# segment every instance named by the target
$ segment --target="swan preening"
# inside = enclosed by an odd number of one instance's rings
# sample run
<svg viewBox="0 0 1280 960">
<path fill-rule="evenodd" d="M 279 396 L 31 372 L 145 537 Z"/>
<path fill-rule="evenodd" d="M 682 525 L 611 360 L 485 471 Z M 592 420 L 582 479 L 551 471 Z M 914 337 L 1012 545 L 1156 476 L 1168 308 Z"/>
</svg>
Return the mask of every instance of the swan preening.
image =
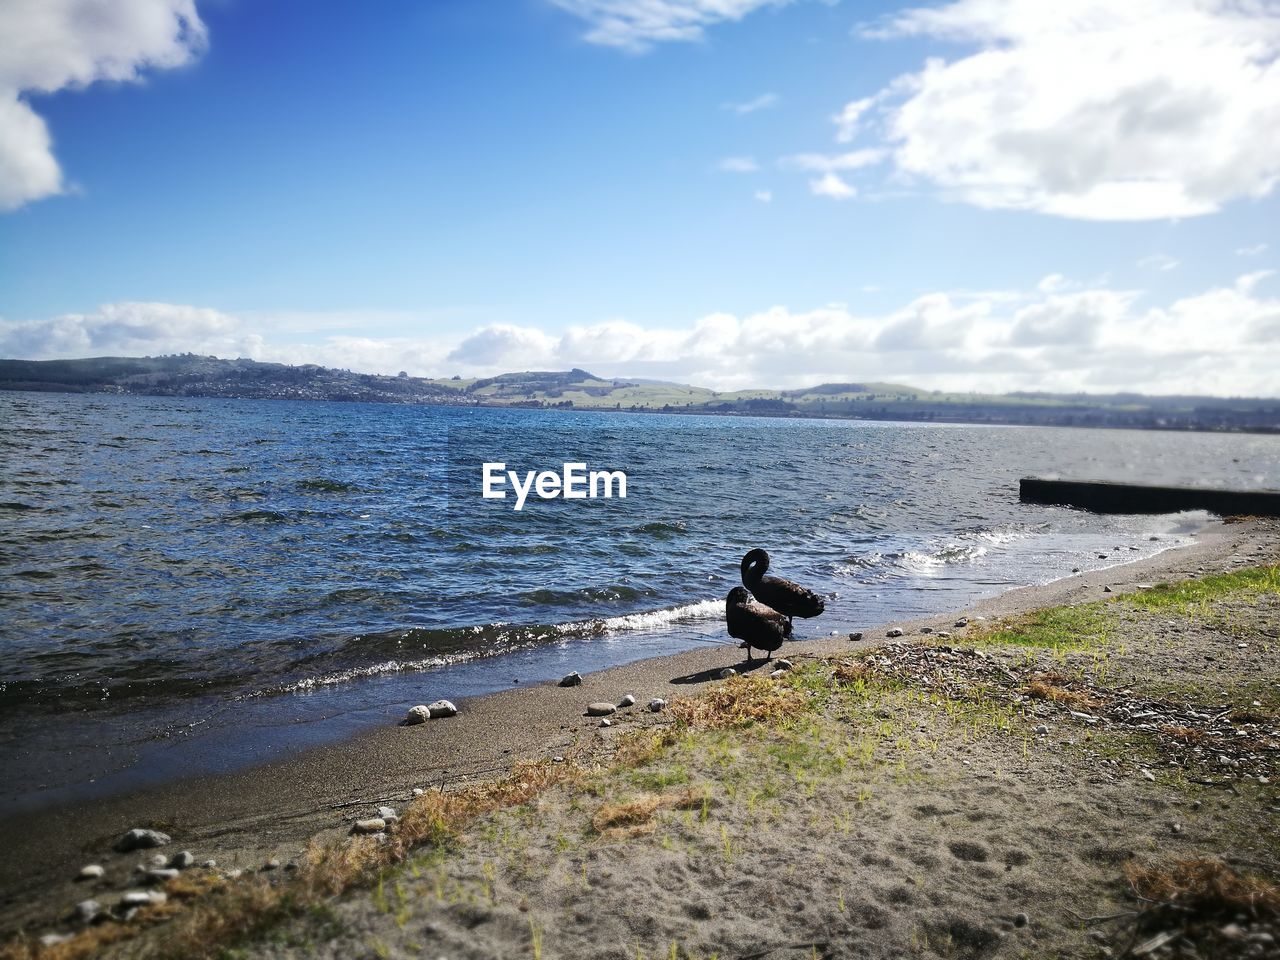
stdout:
<svg viewBox="0 0 1280 960">
<path fill-rule="evenodd" d="M 752 648 L 764 650 L 770 659 L 773 651 L 780 648 L 784 640 L 792 635 L 791 625 L 787 618 L 779 612 L 752 599 L 750 593 L 740 585 L 729 592 L 726 602 L 726 618 L 729 635 L 742 641 L 747 650 L 747 659 L 752 660 Z"/>
<path fill-rule="evenodd" d="M 815 617 L 824 611 L 824 600 L 814 592 L 786 579 L 765 575 L 769 566 L 769 556 L 765 550 L 756 548 L 747 553 L 741 563 L 742 587 L 734 587 L 726 598 L 726 617 L 729 635 L 742 641 L 747 650 L 748 661 L 752 659 L 752 648 L 766 650 L 768 660 L 773 651 L 779 649 L 783 641 L 792 635 L 792 617 Z"/>
</svg>

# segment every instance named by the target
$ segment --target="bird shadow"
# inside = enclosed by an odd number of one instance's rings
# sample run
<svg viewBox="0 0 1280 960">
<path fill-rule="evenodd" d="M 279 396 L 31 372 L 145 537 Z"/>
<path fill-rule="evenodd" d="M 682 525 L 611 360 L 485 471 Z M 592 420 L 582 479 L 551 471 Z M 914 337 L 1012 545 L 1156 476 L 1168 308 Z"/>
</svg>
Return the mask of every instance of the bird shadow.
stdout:
<svg viewBox="0 0 1280 960">
<path fill-rule="evenodd" d="M 673 684 L 696 684 L 710 682 L 720 679 L 720 673 L 725 669 L 724 665 L 705 670 L 672 678 L 669 682 Z M 763 668 L 772 668 L 774 661 L 761 658 L 749 660 L 743 660 L 738 663 L 730 665 L 739 675 Z"/>
</svg>

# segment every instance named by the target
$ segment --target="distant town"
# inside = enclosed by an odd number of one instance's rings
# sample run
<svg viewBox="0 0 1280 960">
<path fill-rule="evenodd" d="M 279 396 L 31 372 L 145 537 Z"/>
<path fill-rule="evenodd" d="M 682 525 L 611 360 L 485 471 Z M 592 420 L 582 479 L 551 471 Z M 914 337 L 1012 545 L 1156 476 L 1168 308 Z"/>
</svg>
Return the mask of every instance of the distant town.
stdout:
<svg viewBox="0 0 1280 960">
<path fill-rule="evenodd" d="M 1250 432 L 1280 432 L 1280 399 L 1126 394 L 1063 394 L 1041 393 L 975 394 L 928 391 L 900 384 L 873 382 L 828 383 L 794 390 L 749 390 L 722 392 L 684 384 L 638 379 L 597 377 L 584 370 L 510 373 L 494 377 L 434 379 L 397 375 L 363 374 L 311 365 L 299 366 L 186 354 L 160 357 L 53 360 L 0 360 L 0 389 L 13 390 L 260 399 L 492 406 L 676 414 L 752 415 L 757 416 Z"/>
</svg>

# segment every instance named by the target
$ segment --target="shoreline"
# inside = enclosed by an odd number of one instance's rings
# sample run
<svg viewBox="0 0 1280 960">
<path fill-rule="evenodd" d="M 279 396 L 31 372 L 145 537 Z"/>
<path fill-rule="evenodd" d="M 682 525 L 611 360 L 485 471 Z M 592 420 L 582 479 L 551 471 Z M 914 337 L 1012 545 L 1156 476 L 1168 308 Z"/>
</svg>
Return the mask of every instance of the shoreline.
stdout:
<svg viewBox="0 0 1280 960">
<path fill-rule="evenodd" d="M 312 836 L 344 829 L 372 804 L 405 801 L 414 788 L 440 788 L 500 773 L 518 760 L 543 759 L 596 744 L 603 748 L 616 731 L 635 729 L 648 715 L 636 709 L 620 712 L 611 731 L 582 716 L 586 703 L 634 694 L 639 702 L 691 693 L 714 681 L 722 667 L 760 671 L 766 661 L 744 664 L 736 648 L 716 646 L 625 664 L 584 676 L 582 686 L 564 688 L 545 682 L 462 701 L 460 716 L 419 726 L 381 728 L 332 744 L 233 772 L 190 777 L 108 799 L 72 802 L 37 814 L 20 814 L 0 820 L 0 839 L 10 854 L 0 862 L 0 927 L 5 933 L 49 919 L 80 897 L 72 878 L 84 863 L 102 862 L 111 880 L 125 880 L 137 857 L 110 853 L 111 844 L 130 827 L 156 825 L 173 835 L 175 849 L 191 848 L 199 860 L 211 856 L 227 866 L 256 867 L 270 857 L 291 860 Z M 862 631 L 867 638 L 854 644 L 846 634 L 789 644 L 780 654 L 802 656 L 856 651 L 883 643 L 887 631 L 951 630 L 956 617 L 1004 617 L 1040 607 L 1103 598 L 1106 585 L 1118 596 L 1146 582 L 1218 571 L 1247 563 L 1261 548 L 1261 529 L 1253 523 L 1216 523 L 1197 532 L 1195 542 L 1142 559 L 1037 585 L 1015 588 L 952 613 L 876 625 L 842 624 L 840 629 Z"/>
</svg>

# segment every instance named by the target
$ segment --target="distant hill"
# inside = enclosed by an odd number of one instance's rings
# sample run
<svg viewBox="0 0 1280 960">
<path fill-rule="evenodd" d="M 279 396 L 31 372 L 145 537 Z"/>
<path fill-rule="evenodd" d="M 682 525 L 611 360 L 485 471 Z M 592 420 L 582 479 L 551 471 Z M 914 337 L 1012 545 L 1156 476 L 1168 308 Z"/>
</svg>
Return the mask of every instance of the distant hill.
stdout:
<svg viewBox="0 0 1280 960">
<path fill-rule="evenodd" d="M 601 378 L 584 370 L 523 372 L 478 379 L 435 379 L 355 373 L 312 365 L 295 366 L 185 354 L 178 356 L 36 361 L 0 359 L 0 389 L 75 392 L 102 392 L 150 395 L 480 405 L 615 411 L 802 417 L 1199 430 L 1280 432 L 1280 399 L 1150 396 L 1128 393 L 1107 395 L 1024 392 L 998 395 L 947 393 L 882 382 L 827 383 L 795 390 L 750 390 L 723 392 L 665 381 Z"/>
</svg>

